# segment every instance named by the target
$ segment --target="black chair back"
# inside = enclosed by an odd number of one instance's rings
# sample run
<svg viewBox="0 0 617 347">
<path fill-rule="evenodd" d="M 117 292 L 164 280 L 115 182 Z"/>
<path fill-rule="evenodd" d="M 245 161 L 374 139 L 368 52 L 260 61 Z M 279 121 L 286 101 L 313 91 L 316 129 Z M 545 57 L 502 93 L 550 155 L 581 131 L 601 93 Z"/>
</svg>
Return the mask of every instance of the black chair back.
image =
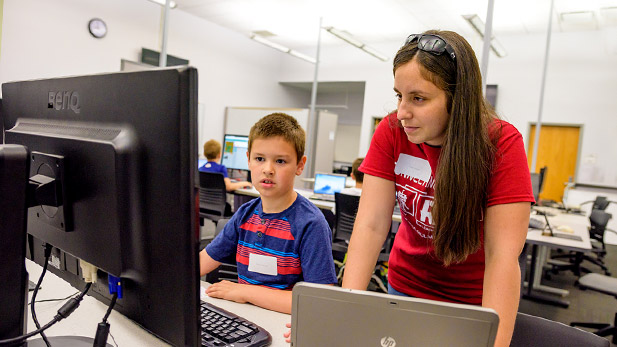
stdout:
<svg viewBox="0 0 617 347">
<path fill-rule="evenodd" d="M 335 232 L 333 240 L 338 240 L 349 241 L 351 237 L 356 216 L 358 209 L 360 197 L 358 196 L 343 194 L 339 193 L 335 193 Z"/>
<path fill-rule="evenodd" d="M 612 215 L 600 209 L 593 209 L 591 213 L 589 218 L 590 222 L 590 229 L 589 227 L 590 237 L 593 239 L 604 243 L 604 235 L 608 222 L 612 217 Z"/>
<path fill-rule="evenodd" d="M 605 196 L 597 196 L 594 202 L 593 201 L 592 211 L 595 210 L 606 210 L 610 202 L 609 201 Z"/>
<path fill-rule="evenodd" d="M 513 347 L 527 347 L 531 346 L 538 347 L 552 347 L 556 346 L 565 347 L 578 347 L 582 346 L 591 347 L 609 347 L 610 343 L 608 339 L 595 335 L 592 333 L 557 322 L 518 312 L 516 319 L 513 335 L 510 346 Z"/>
<path fill-rule="evenodd" d="M 215 219 L 217 220 L 225 215 L 226 201 L 227 198 L 226 193 L 226 188 L 223 174 L 220 173 L 204 172 L 199 171 L 199 194 L 200 216 L 210 219 Z"/>
</svg>

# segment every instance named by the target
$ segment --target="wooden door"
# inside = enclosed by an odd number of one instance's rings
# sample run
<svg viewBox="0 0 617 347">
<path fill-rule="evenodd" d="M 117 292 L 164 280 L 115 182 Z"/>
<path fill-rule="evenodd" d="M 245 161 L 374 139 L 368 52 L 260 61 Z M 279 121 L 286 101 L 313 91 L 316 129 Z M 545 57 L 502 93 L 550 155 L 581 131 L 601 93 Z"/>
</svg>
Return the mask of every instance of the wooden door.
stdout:
<svg viewBox="0 0 617 347">
<path fill-rule="evenodd" d="M 536 172 L 539 172 L 542 167 L 546 166 L 547 170 L 540 199 L 553 200 L 558 202 L 562 201 L 563 191 L 566 183 L 571 177 L 574 181 L 575 176 L 579 142 L 580 130 L 580 125 L 568 126 L 546 125 L 543 124 L 540 129 L 540 134 L 538 151 L 536 165 Z M 535 125 L 531 125 L 531 129 L 529 133 L 528 160 L 529 168 L 531 164 L 535 138 Z"/>
</svg>

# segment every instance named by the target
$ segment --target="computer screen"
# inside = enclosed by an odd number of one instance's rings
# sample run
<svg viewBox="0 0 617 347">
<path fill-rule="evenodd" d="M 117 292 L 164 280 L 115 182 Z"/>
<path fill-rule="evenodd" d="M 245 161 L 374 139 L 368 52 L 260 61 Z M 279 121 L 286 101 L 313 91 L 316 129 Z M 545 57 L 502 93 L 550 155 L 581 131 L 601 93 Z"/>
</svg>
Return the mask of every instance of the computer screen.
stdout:
<svg viewBox="0 0 617 347">
<path fill-rule="evenodd" d="M 248 146 L 248 136 L 227 134 L 224 136 L 223 151 L 221 161 L 221 165 L 224 165 L 228 169 L 248 170 L 248 160 L 247 156 Z"/>
<path fill-rule="evenodd" d="M 111 297 L 107 289 L 107 274 L 122 278 L 123 296 L 113 308 L 173 345 L 200 346 L 199 330 L 198 225 L 194 184 L 197 162 L 196 158 L 197 70 L 189 67 L 181 67 L 6 83 L 2 85 L 2 113 L 6 144 L 20 144 L 28 149 L 30 161 L 29 178 L 39 175 L 55 181 L 57 208 L 43 204 L 29 208 L 27 214 L 28 256 L 41 265 L 43 261 L 41 244 L 51 244 L 58 260 L 48 268 L 80 290 L 84 287 L 77 259 L 86 261 L 98 267 L 99 281 L 88 293 L 108 305 Z"/>
<path fill-rule="evenodd" d="M 340 175 L 328 174 L 324 174 L 318 173 L 315 175 L 314 192 L 316 194 L 323 194 L 334 195 L 335 192 L 339 192 L 345 188 L 346 176 Z"/>
<path fill-rule="evenodd" d="M 536 204 L 540 203 L 539 202 L 539 195 L 541 191 L 541 177 L 539 173 L 532 173 L 534 172 L 530 173 L 530 174 L 532 190 L 535 201 L 536 199 Z"/>
</svg>

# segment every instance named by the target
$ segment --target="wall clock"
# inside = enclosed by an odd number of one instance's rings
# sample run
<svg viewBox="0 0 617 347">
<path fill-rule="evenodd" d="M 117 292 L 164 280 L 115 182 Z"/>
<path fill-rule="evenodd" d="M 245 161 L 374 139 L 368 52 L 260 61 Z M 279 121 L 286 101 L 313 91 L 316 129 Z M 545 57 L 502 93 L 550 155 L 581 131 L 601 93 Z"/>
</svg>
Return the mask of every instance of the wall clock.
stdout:
<svg viewBox="0 0 617 347">
<path fill-rule="evenodd" d="M 104 21 L 98 18 L 94 18 L 89 21 L 88 26 L 89 31 L 92 36 L 96 38 L 102 38 L 106 35 L 107 31 L 107 27 Z"/>
</svg>

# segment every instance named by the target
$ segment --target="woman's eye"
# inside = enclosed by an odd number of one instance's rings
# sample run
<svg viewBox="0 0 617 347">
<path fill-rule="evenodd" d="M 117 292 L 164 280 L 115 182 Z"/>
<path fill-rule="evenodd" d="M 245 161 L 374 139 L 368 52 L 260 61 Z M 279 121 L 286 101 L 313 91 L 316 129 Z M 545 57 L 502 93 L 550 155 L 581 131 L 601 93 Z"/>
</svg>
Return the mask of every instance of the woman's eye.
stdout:
<svg viewBox="0 0 617 347">
<path fill-rule="evenodd" d="M 397 94 L 395 95 L 396 99 L 400 101 L 402 97 L 400 94 Z"/>
<path fill-rule="evenodd" d="M 424 98 L 416 96 L 415 98 L 414 96 L 414 101 L 420 102 L 424 101 Z"/>
</svg>

